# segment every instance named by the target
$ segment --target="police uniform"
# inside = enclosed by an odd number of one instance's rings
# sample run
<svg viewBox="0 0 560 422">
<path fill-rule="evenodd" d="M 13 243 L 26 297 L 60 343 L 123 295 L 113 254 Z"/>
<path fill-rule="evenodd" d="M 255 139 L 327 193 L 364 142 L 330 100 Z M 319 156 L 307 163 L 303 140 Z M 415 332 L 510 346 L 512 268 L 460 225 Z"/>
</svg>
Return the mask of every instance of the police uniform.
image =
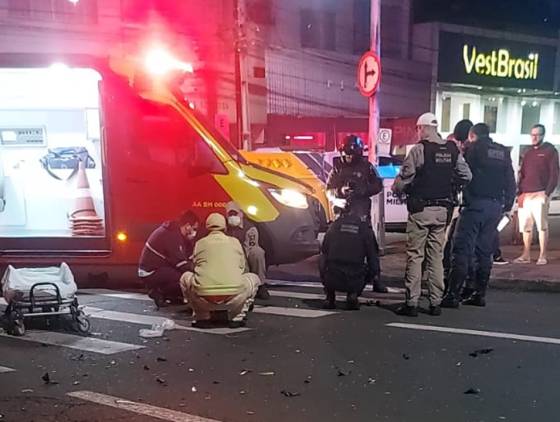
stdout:
<svg viewBox="0 0 560 422">
<path fill-rule="evenodd" d="M 459 218 L 453 246 L 452 266 L 449 281 L 449 290 L 442 304 L 445 307 L 458 307 L 460 290 L 463 285 L 468 274 L 470 257 L 474 254 L 477 264 L 475 282 L 473 286 L 475 290 L 473 304 L 484 306 L 484 299 L 492 265 L 496 228 L 503 212 L 510 212 L 515 198 L 515 179 L 509 150 L 502 145 L 494 142 L 488 137 L 481 137 L 470 145 L 466 151 L 465 156 L 473 174 L 473 179 L 464 192 L 464 207 Z"/>
<path fill-rule="evenodd" d="M 341 157 L 335 157 L 333 164 L 333 169 L 329 175 L 327 182 L 327 190 L 334 192 L 336 197 L 347 201 L 347 209 L 355 210 L 357 214 L 361 217 L 363 221 L 371 221 L 371 197 L 381 192 L 383 188 L 382 181 L 375 170 L 372 164 L 363 156 L 355 156 L 352 162 L 348 163 L 342 161 Z M 340 208 L 335 207 L 335 211 L 338 215 L 342 211 Z M 348 188 L 346 193 L 344 188 Z"/>
<path fill-rule="evenodd" d="M 357 299 L 369 278 L 378 273 L 379 269 L 379 263 L 374 233 L 370 225 L 360 219 L 358 215 L 352 212 L 343 214 L 329 227 L 322 244 L 320 263 L 320 271 L 323 284 L 327 293 L 327 300 L 332 299 L 332 304 L 334 308 L 334 291 L 348 292 L 349 306 L 357 306 Z M 354 299 L 354 304 L 350 303 Z"/>
<path fill-rule="evenodd" d="M 449 209 L 452 205 L 454 184 L 465 184 L 471 179 L 471 173 L 456 145 L 451 141 L 444 141 L 439 137 L 429 140 L 423 140 L 414 146 L 406 158 L 392 188 L 397 193 L 406 193 L 409 214 L 407 226 L 407 263 L 405 276 L 406 294 L 406 306 L 402 309 L 411 311 L 406 315 L 415 316 L 421 292 L 422 264 L 426 255 L 431 310 L 438 309 L 444 291 L 443 272 L 443 249 Z"/>
</svg>

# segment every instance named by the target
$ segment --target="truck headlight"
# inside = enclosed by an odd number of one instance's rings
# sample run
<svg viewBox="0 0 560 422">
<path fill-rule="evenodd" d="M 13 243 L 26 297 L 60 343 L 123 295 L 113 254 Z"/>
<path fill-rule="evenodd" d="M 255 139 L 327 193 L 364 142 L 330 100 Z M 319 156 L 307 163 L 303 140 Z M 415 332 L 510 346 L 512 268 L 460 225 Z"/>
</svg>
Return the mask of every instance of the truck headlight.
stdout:
<svg viewBox="0 0 560 422">
<path fill-rule="evenodd" d="M 289 207 L 303 209 L 308 209 L 308 203 L 305 195 L 295 190 L 289 189 L 269 189 L 269 191 L 274 198 L 280 203 Z"/>
</svg>

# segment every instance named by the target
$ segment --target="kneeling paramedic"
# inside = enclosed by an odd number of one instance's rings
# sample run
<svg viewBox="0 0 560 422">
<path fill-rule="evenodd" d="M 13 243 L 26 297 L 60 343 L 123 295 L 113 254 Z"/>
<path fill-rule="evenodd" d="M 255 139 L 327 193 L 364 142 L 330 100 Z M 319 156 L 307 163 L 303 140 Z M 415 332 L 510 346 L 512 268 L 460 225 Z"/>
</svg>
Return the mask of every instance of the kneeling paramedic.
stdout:
<svg viewBox="0 0 560 422">
<path fill-rule="evenodd" d="M 180 279 L 184 272 L 192 270 L 192 263 L 188 260 L 192 253 L 199 222 L 197 216 L 191 211 L 186 211 L 174 221 L 166 221 L 151 234 L 146 242 L 141 254 L 138 271 L 138 275 L 149 291 L 149 295 L 155 302 L 158 307 L 170 303 L 183 303 L 183 298 L 179 283 Z"/>
<path fill-rule="evenodd" d="M 503 145 L 493 142 L 489 136 L 490 130 L 486 124 L 480 122 L 471 128 L 469 134 L 470 145 L 466 150 L 465 156 L 473 174 L 472 182 L 467 186 L 463 194 L 464 206 L 457 224 L 452 254 L 452 263 L 448 291 L 442 303 L 442 307 L 455 308 L 459 307 L 461 290 L 469 271 L 470 258 L 475 255 L 477 266 L 474 284 L 474 292 L 461 303 L 478 306 L 485 306 L 485 295 L 490 276 L 495 248 L 495 239 L 497 227 L 503 213 L 510 214 L 515 198 L 516 184 L 509 150 Z"/>
<path fill-rule="evenodd" d="M 453 206 L 454 185 L 463 185 L 470 181 L 472 176 L 468 166 L 454 142 L 444 140 L 437 134 L 437 118 L 431 113 L 425 113 L 417 120 L 417 132 L 419 141 L 408 154 L 395 181 L 392 190 L 398 194 L 407 193 L 407 206 L 409 214 L 407 225 L 407 263 L 405 275 L 406 303 L 396 311 L 399 315 L 418 316 L 418 303 L 421 293 L 422 264 L 426 255 L 430 307 L 429 311 L 431 315 L 437 316 L 441 314 L 440 306 L 444 290 L 443 269 L 443 248 L 449 213 Z"/>
<path fill-rule="evenodd" d="M 367 280 L 379 273 L 379 261 L 374 233 L 370 225 L 362 220 L 359 213 L 353 208 L 348 211 L 342 213 L 340 217 L 331 224 L 323 240 L 319 265 L 322 282 L 326 293 L 325 309 L 335 309 L 335 292 L 339 291 L 347 293 L 347 307 L 350 311 L 359 309 L 358 297 L 362 292 Z"/>
<path fill-rule="evenodd" d="M 196 242 L 193 255 L 194 265 L 194 272 L 187 272 L 181 278 L 181 287 L 184 296 L 193 309 L 194 317 L 193 326 L 199 328 L 207 328 L 212 326 L 212 312 L 227 312 L 230 328 L 245 326 L 247 313 L 251 308 L 261 281 L 257 275 L 246 272 L 246 259 L 242 246 L 238 240 L 225 234 L 226 222 L 224 215 L 214 213 L 209 215 L 206 221 L 206 227 L 210 234 Z"/>
</svg>

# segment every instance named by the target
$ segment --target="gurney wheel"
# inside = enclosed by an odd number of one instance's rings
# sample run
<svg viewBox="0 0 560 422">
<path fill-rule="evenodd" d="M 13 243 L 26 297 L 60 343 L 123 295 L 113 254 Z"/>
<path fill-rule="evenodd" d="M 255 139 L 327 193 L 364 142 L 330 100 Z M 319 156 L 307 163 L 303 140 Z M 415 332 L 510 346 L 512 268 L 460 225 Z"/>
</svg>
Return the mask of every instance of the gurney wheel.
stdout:
<svg viewBox="0 0 560 422">
<path fill-rule="evenodd" d="M 25 327 L 24 323 L 23 316 L 13 311 L 9 316 L 9 325 L 8 330 L 9 334 L 16 336 L 23 336 L 25 333 Z"/>
<path fill-rule="evenodd" d="M 73 315 L 73 328 L 78 332 L 85 334 L 89 333 L 91 325 L 89 320 L 83 311 L 79 310 L 81 311 L 79 311 Z"/>
</svg>

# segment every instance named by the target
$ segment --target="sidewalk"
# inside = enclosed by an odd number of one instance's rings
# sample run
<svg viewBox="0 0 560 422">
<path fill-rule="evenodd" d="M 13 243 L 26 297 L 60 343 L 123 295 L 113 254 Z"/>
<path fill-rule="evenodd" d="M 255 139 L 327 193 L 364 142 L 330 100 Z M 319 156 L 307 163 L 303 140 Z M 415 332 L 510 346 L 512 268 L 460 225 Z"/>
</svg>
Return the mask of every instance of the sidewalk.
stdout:
<svg viewBox="0 0 560 422">
<path fill-rule="evenodd" d="M 538 246 L 533 246 L 533 263 L 524 265 L 510 263 L 506 265 L 494 265 L 490 284 L 491 288 L 502 289 L 515 289 L 529 291 L 552 292 L 560 292 L 560 248 L 549 251 L 549 264 L 542 266 L 535 265 L 538 254 Z M 406 262 L 404 234 L 391 240 L 385 251 L 385 255 L 381 257 L 382 278 L 389 285 L 393 287 L 404 287 L 403 280 Z M 289 279 L 297 281 L 320 281 L 318 273 L 318 257 L 313 257 L 298 263 L 269 268 L 269 279 Z M 510 262 L 521 254 L 522 245 L 503 245 L 502 250 L 503 258 Z"/>
</svg>

